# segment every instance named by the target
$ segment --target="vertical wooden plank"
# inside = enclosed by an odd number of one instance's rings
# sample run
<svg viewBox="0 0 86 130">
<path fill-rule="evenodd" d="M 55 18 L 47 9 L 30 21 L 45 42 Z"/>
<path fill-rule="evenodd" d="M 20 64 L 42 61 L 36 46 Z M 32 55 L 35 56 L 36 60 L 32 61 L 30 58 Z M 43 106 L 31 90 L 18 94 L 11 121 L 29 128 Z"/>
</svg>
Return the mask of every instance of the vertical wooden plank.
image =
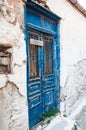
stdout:
<svg viewBox="0 0 86 130">
<path fill-rule="evenodd" d="M 57 74 L 58 79 L 57 82 L 58 86 L 58 90 L 57 97 L 58 95 L 57 99 L 58 97 L 57 108 L 60 109 L 60 20 L 58 20 L 57 25 L 57 37 L 56 41 L 57 43 L 56 47 L 57 59 L 56 57 L 57 61 L 57 68 L 58 76 Z"/>
<path fill-rule="evenodd" d="M 56 57 L 57 57 L 56 44 L 56 38 L 53 38 L 53 68 L 55 76 L 54 82 L 55 84 L 55 96 L 54 94 L 55 98 L 55 106 L 57 109 L 57 99 L 58 101 L 57 96 L 57 92 L 58 94 L 57 87 L 58 87 L 57 82 L 57 73 L 58 75 L 57 68 L 57 61 Z"/>
</svg>

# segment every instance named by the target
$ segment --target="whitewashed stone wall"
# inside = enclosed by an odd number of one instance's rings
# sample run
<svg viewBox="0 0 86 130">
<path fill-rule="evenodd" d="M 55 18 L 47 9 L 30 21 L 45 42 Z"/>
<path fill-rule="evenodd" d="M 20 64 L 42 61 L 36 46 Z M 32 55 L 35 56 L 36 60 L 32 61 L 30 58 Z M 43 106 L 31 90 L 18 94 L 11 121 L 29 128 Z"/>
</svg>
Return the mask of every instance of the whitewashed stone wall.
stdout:
<svg viewBox="0 0 86 130">
<path fill-rule="evenodd" d="M 24 40 L 24 32 L 23 34 L 24 28 L 24 7 L 25 1 L 21 0 L 0 0 L 0 45 L 5 46 L 11 46 L 10 51 L 12 55 L 11 66 L 11 70 L 12 68 L 11 74 L 0 74 L 0 130 L 27 130 L 28 128 L 28 110 L 26 88 L 26 44 Z"/>
<path fill-rule="evenodd" d="M 0 0 L 0 45 L 7 46 L 11 46 L 11 49 L 9 50 L 12 54 L 12 64 L 11 62 L 12 73 L 10 74 L 0 74 L 0 130 L 27 130 L 28 128 L 28 112 L 26 84 L 26 48 L 24 38 L 24 8 L 25 0 Z M 64 88 L 64 101 L 66 98 L 65 105 L 65 109 L 66 113 L 76 120 L 76 123 L 80 126 L 82 130 L 85 130 L 86 126 L 86 80 L 86 67 L 85 69 L 86 63 L 86 18 L 81 14 L 65 0 L 46 0 L 47 4 L 44 2 L 46 6 L 47 7 L 62 18 L 60 24 L 61 24 L 60 28 L 61 30 L 60 34 L 61 38 L 60 37 L 61 45 L 61 87 Z"/>
<path fill-rule="evenodd" d="M 68 75 L 68 79 L 65 86 L 66 86 L 65 89 L 65 95 L 67 96 L 66 99 L 66 103 L 65 110 L 66 108 L 66 113 L 70 115 L 71 118 L 75 120 L 78 125 L 81 129 L 81 130 L 85 130 L 86 128 L 86 59 L 82 59 L 84 60 L 79 61 L 72 69 L 69 76 Z"/>
<path fill-rule="evenodd" d="M 86 17 L 85 17 L 77 10 L 66 0 L 48 0 L 47 3 L 50 9 L 51 10 L 62 18 L 60 24 L 60 32 L 61 50 L 61 86 L 63 90 L 62 91 L 63 100 L 67 100 L 65 102 L 65 112 L 70 115 L 73 119 L 75 119 L 78 124 L 81 128 L 81 130 L 85 130 L 86 128 Z"/>
</svg>

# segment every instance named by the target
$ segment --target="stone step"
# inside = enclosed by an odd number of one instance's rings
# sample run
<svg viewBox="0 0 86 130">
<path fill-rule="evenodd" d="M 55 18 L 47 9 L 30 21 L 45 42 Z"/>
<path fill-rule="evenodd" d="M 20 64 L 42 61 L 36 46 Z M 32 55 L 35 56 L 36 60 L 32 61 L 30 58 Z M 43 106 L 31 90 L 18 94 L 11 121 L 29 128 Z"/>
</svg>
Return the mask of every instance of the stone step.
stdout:
<svg viewBox="0 0 86 130">
<path fill-rule="evenodd" d="M 55 117 L 50 121 L 50 124 L 46 125 L 48 124 L 42 125 L 44 126 L 38 125 L 38 127 L 37 127 L 33 130 L 76 130 L 74 128 L 75 122 L 76 121 L 70 118 L 71 117 L 66 117 L 59 115 Z M 83 130 L 78 126 L 77 126 L 78 130 Z"/>
<path fill-rule="evenodd" d="M 47 127 L 42 130 L 72 130 L 74 126 L 74 123 L 76 123 L 72 120 L 66 117 L 64 117 L 58 116 L 54 118 Z"/>
</svg>

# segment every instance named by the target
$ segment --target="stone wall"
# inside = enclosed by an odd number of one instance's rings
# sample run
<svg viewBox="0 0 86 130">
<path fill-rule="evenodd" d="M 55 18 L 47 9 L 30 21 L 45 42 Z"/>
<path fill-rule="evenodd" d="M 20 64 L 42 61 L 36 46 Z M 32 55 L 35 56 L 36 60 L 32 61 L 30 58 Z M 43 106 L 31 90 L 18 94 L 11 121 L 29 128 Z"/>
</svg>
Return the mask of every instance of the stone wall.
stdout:
<svg viewBox="0 0 86 130">
<path fill-rule="evenodd" d="M 26 78 L 26 44 L 24 38 L 24 7 L 25 1 L 23 0 L 0 0 L 0 56 L 4 53 L 7 54 L 8 51 L 11 55 L 10 67 L 11 71 L 9 73 L 5 72 L 1 74 L 0 75 L 0 130 L 27 130 L 28 128 L 28 107 L 27 103 Z M 2 61 L 0 57 L 0 68 L 1 67 L 1 63 L 3 63 L 5 67 L 6 63 L 7 59 L 4 58 L 5 63 L 3 62 Z M 1 48 L 5 48 L 4 50 Z"/>
<path fill-rule="evenodd" d="M 61 47 L 60 45 L 61 51 L 61 80 L 62 94 L 62 98 L 66 114 L 70 115 L 70 117 L 72 117 L 81 128 L 81 130 L 85 130 L 86 128 L 86 17 L 80 12 L 67 0 L 48 0 L 47 3 L 50 9 L 51 10 L 59 16 L 61 17 L 60 26 L 60 41 Z"/>
<path fill-rule="evenodd" d="M 44 7 L 48 9 L 49 9 L 48 5 L 46 4 L 48 0 L 32 0 L 35 2 L 38 4 L 39 4 Z"/>
<path fill-rule="evenodd" d="M 65 97 L 66 95 L 65 110 L 67 115 L 70 115 L 71 118 L 75 120 L 78 125 L 81 129 L 81 130 L 85 130 L 86 128 L 86 122 L 85 124 L 86 120 L 86 59 L 82 59 L 84 60 L 79 61 L 72 69 L 68 77 L 68 79 L 65 85 Z"/>
<path fill-rule="evenodd" d="M 2 63 L 1 58 L 2 60 L 1 55 L 6 54 L 11 54 L 11 64 L 10 68 L 11 70 L 8 74 L 7 72 L 0 74 L 0 130 L 27 130 L 28 128 L 28 107 L 27 103 L 26 78 L 26 47 L 24 39 L 24 8 L 25 0 L 0 0 L 0 64 Z M 61 51 L 61 87 L 65 89 L 64 94 L 63 100 L 65 100 L 65 112 L 77 121 L 75 122 L 80 126 L 82 130 L 85 130 L 86 126 L 85 124 L 86 120 L 86 116 L 85 118 L 86 112 L 86 68 L 85 70 L 86 62 L 86 18 L 79 12 L 69 3 L 65 0 L 46 0 L 46 2 L 43 0 L 35 0 L 35 2 L 37 2 L 41 5 L 48 8 L 62 18 L 60 23 L 60 27 L 61 33 L 60 31 Z M 9 64 L 6 64 L 7 59 L 5 59 L 5 65 L 3 61 L 4 66 Z M 5 48 L 3 52 L 2 48 Z"/>
</svg>

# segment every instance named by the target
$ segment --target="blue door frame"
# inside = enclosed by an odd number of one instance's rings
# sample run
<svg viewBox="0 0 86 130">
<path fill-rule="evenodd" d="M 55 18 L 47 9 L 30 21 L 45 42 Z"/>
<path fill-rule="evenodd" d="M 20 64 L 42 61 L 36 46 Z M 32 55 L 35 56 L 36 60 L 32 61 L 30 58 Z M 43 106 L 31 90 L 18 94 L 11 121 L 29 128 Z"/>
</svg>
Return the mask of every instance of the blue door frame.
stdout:
<svg viewBox="0 0 86 130">
<path fill-rule="evenodd" d="M 59 25 L 60 27 L 59 22 L 60 18 L 51 12 L 37 4 L 29 0 L 28 0 L 25 9 L 25 32 L 27 56 L 27 94 L 28 104 L 29 122 L 29 127 L 31 128 L 39 122 L 39 118 L 44 112 L 49 110 L 51 108 L 56 109 L 60 109 L 60 36 L 59 29 L 60 31 Z M 30 49 L 29 51 L 30 45 L 30 36 L 31 32 L 33 34 L 35 31 L 36 33 L 43 43 L 43 46 L 37 46 L 38 65 L 38 71 L 39 75 L 34 78 L 31 78 L 30 75 Z M 52 40 L 52 57 L 53 55 L 52 62 L 52 73 L 48 74 L 45 74 L 44 66 L 45 62 L 44 58 L 45 53 L 44 48 L 45 41 L 44 40 L 46 36 L 51 38 Z"/>
</svg>

